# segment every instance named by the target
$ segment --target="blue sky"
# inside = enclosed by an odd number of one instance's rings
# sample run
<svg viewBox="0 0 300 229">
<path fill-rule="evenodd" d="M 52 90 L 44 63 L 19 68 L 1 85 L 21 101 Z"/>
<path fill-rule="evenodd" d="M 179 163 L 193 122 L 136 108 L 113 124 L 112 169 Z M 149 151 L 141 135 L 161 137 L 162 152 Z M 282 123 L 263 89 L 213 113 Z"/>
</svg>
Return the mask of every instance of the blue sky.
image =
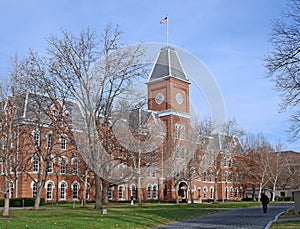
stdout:
<svg viewBox="0 0 300 229">
<path fill-rule="evenodd" d="M 265 78 L 265 71 L 262 60 L 269 52 L 271 47 L 268 43 L 268 35 L 271 31 L 273 18 L 278 17 L 286 6 L 286 0 L 164 0 L 143 1 L 139 0 L 50 0 L 0 0 L 0 26 L 1 30 L 0 43 L 0 76 L 5 76 L 8 69 L 9 58 L 17 53 L 22 56 L 30 47 L 41 53 L 46 46 L 45 37 L 52 34 L 59 34 L 62 27 L 75 33 L 89 26 L 100 33 L 107 23 L 119 24 L 124 33 L 124 43 L 129 44 L 141 42 L 165 42 L 165 25 L 160 25 L 159 21 L 168 15 L 169 19 L 169 43 L 179 47 L 189 52 L 200 60 L 209 70 L 217 82 L 222 93 L 226 109 L 227 118 L 235 118 L 242 128 L 253 133 L 263 133 L 271 143 L 280 141 L 285 144 L 285 148 L 300 151 L 299 142 L 287 143 L 288 113 L 279 113 L 278 104 L 280 100 L 278 94 L 269 80 Z M 201 108 L 202 104 L 199 104 L 199 115 L 207 116 L 206 110 Z"/>
</svg>

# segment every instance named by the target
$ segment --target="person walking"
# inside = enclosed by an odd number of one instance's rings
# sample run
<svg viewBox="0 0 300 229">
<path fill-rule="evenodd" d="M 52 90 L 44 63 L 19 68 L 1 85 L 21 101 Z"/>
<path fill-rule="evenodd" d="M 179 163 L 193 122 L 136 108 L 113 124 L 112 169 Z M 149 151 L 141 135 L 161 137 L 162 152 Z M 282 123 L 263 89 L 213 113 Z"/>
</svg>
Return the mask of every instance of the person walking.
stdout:
<svg viewBox="0 0 300 229">
<path fill-rule="evenodd" d="M 130 197 L 131 201 L 130 205 L 133 206 L 134 204 L 134 196 L 132 196 Z"/>
<path fill-rule="evenodd" d="M 264 214 L 265 213 L 267 213 L 267 207 L 269 203 L 269 199 L 267 195 L 263 192 L 261 195 L 261 200 Z"/>
</svg>

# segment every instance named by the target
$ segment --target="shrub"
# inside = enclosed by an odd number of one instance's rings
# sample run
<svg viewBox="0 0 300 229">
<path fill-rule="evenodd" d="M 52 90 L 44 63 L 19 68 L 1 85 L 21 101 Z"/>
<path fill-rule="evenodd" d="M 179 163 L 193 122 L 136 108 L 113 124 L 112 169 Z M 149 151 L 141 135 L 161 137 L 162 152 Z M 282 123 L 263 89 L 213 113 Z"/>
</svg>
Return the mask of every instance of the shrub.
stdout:
<svg viewBox="0 0 300 229">
<path fill-rule="evenodd" d="M 35 198 L 11 198 L 10 201 L 10 207 L 21 207 L 34 206 Z M 3 207 L 4 207 L 4 199 L 0 199 L 0 206 Z M 41 198 L 40 204 L 44 204 L 45 203 L 45 199 L 43 198 Z"/>
</svg>

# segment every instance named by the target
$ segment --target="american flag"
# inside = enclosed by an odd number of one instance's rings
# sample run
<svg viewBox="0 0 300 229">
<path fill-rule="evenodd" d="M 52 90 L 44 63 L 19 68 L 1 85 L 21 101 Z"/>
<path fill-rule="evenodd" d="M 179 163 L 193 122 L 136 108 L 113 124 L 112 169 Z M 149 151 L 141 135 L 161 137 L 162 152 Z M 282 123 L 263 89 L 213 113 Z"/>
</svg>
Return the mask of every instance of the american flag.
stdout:
<svg viewBox="0 0 300 229">
<path fill-rule="evenodd" d="M 166 17 L 160 21 L 160 25 L 161 24 L 167 23 L 168 19 L 168 17 Z"/>
</svg>

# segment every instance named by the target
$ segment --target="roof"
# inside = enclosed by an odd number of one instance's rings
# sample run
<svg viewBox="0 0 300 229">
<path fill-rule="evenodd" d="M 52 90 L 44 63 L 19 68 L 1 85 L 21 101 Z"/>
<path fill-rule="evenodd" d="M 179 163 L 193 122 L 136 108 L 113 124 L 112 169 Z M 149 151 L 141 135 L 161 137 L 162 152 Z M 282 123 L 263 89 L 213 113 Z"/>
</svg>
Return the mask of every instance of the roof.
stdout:
<svg viewBox="0 0 300 229">
<path fill-rule="evenodd" d="M 169 46 L 165 46 L 167 47 L 162 48 L 158 55 L 148 79 L 148 82 L 150 82 L 161 79 L 167 77 L 173 77 L 184 81 L 189 82 L 189 80 L 184 70 L 180 60 L 177 53 L 175 49 Z"/>
</svg>

